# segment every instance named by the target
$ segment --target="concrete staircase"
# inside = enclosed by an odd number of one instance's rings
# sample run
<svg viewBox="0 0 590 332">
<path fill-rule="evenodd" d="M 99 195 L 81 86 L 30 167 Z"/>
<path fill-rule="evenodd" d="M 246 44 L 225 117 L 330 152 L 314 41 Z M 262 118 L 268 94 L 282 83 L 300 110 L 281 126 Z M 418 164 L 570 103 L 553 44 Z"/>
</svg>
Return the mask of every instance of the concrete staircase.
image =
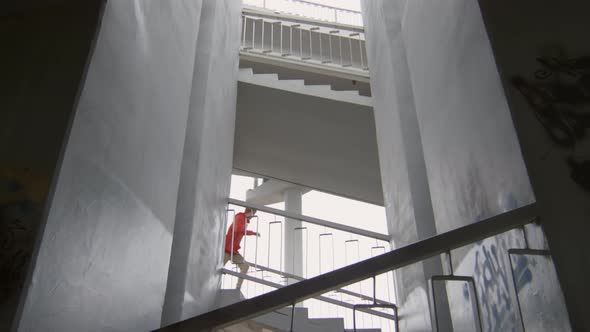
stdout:
<svg viewBox="0 0 590 332">
<path fill-rule="evenodd" d="M 237 332 L 250 332 L 291 331 L 291 320 L 292 308 L 287 307 L 262 315 L 251 320 L 228 327 L 218 331 Z M 293 331 L 320 332 L 337 332 L 352 331 L 344 329 L 344 320 L 341 318 L 309 318 L 307 308 L 300 307 L 296 307 L 294 311 Z M 245 300 L 244 296 L 239 290 L 233 289 L 223 289 L 219 291 L 218 300 L 216 304 L 217 308 L 225 306 Z M 360 332 L 380 332 L 380 329 L 356 329 Z"/>
<path fill-rule="evenodd" d="M 357 90 L 347 91 L 334 91 L 330 85 L 306 85 L 304 79 L 291 79 L 285 80 L 279 79 L 278 74 L 258 74 L 254 73 L 252 68 L 240 68 L 238 78 L 239 82 L 277 89 L 294 93 L 343 102 L 372 107 L 372 98 L 360 95 Z"/>
</svg>

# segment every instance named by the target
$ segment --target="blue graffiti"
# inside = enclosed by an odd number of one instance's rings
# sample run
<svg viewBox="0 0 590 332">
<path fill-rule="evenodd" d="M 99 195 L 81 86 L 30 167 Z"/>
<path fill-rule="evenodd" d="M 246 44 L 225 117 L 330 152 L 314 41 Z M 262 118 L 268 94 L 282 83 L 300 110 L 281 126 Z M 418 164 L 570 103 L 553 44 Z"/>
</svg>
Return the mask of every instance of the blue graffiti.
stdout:
<svg viewBox="0 0 590 332">
<path fill-rule="evenodd" d="M 510 290 L 512 286 L 510 271 L 510 266 L 504 258 L 503 260 L 500 254 L 506 252 L 508 247 L 504 239 L 500 238 L 497 243 L 486 244 L 479 241 L 477 250 L 475 254 L 475 267 L 474 276 L 476 280 L 477 291 L 481 298 L 481 314 L 484 325 L 486 331 L 518 331 L 518 317 L 516 311 L 516 305 L 512 300 Z M 524 256 L 518 256 L 513 272 L 517 281 L 517 287 L 519 288 L 531 282 L 533 277 L 527 260 Z"/>
</svg>

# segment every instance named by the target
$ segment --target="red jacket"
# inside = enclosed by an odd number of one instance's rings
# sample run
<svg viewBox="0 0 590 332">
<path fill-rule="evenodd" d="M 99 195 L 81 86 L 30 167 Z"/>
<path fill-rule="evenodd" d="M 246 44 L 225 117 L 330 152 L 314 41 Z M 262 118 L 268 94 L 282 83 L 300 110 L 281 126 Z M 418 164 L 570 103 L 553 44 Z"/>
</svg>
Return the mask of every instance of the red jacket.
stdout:
<svg viewBox="0 0 590 332">
<path fill-rule="evenodd" d="M 248 235 L 256 235 L 256 232 L 250 231 L 246 231 L 246 216 L 244 212 L 236 214 L 234 222 L 229 228 L 226 236 L 225 247 L 225 253 L 237 253 L 240 248 L 240 243 L 245 234 Z M 232 243 L 232 234 L 234 231 L 235 226 L 235 232 L 233 235 L 233 246 Z"/>
</svg>

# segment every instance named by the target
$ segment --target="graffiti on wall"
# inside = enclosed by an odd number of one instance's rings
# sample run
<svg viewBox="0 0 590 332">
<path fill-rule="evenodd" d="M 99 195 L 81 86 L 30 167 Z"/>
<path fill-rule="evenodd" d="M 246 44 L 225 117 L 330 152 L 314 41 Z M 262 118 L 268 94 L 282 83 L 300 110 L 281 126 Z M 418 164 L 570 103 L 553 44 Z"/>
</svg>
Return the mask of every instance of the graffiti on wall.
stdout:
<svg viewBox="0 0 590 332">
<path fill-rule="evenodd" d="M 540 67 L 533 73 L 533 79 L 528 80 L 520 76 L 514 76 L 511 83 L 523 96 L 531 108 L 537 121 L 542 125 L 546 133 L 554 144 L 567 151 L 566 161 L 570 170 L 570 178 L 583 189 L 590 191 L 590 152 L 588 148 L 583 149 L 582 141 L 587 141 L 590 124 L 590 56 L 567 57 L 560 50 L 557 56 L 541 56 L 536 59 Z"/>
<path fill-rule="evenodd" d="M 493 239 L 481 242 L 477 245 L 475 253 L 475 264 L 473 273 L 480 300 L 481 317 L 484 324 L 485 331 L 519 331 L 520 326 L 517 305 L 513 293 L 512 272 L 517 277 L 517 290 L 532 282 L 533 277 L 529 267 L 529 263 L 525 256 L 518 256 L 513 272 L 510 267 L 508 253 L 509 248 L 523 246 L 517 244 L 516 239 L 507 240 L 505 236 L 500 236 Z"/>
<path fill-rule="evenodd" d="M 48 183 L 48 178 L 35 175 L 29 168 L 0 169 L 0 299 L 7 299 L 18 293 L 22 286 L 34 244 L 34 239 L 41 215 L 42 207 L 47 193 Z"/>
</svg>

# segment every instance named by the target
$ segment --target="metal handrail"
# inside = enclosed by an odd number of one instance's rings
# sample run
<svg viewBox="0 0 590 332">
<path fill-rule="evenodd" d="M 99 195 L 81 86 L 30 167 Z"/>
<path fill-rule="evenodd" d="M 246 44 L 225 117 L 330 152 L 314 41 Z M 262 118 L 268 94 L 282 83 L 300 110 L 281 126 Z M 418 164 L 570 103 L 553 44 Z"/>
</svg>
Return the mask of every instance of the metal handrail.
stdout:
<svg viewBox="0 0 590 332">
<path fill-rule="evenodd" d="M 284 288 L 286 286 L 273 282 L 267 280 L 261 279 L 244 274 L 234 271 L 228 269 L 222 268 L 220 272 L 250 281 L 262 284 L 266 286 L 272 287 L 278 289 Z M 355 305 L 347 302 L 339 301 L 329 297 L 319 295 L 314 297 L 314 299 L 320 301 L 343 307 L 349 309 L 354 309 Z M 368 309 L 363 309 L 362 312 L 372 315 L 388 319 L 396 319 L 396 316 L 387 314 L 385 313 Z M 395 305 L 388 303 L 389 304 L 382 303 L 381 305 L 387 306 L 390 305 Z"/>
<path fill-rule="evenodd" d="M 362 14 L 360 11 L 338 7 L 302 0 L 280 0 L 284 3 L 300 4 L 333 12 L 333 16 L 327 17 L 321 20 L 336 23 L 343 23 L 340 22 L 338 13 L 349 14 L 355 15 L 358 19 L 359 23 L 354 25 L 362 26 Z M 277 2 L 268 0 L 252 1 L 245 0 L 243 4 L 250 6 L 262 8 L 281 13 L 287 13 L 313 19 L 318 15 L 311 15 L 307 14 L 302 11 L 284 9 L 274 6 L 269 6 L 269 2 Z M 262 1 L 262 5 L 258 4 Z"/>
<path fill-rule="evenodd" d="M 334 222 L 290 212 L 268 207 L 264 205 L 262 205 L 229 198 L 228 202 L 229 204 L 243 207 L 250 208 L 295 220 L 302 221 L 338 230 L 362 236 L 389 242 L 390 238 L 388 235 L 341 224 Z"/>
<path fill-rule="evenodd" d="M 328 24 L 312 20 L 291 18 L 284 15 L 252 12 L 244 10 L 242 14 L 241 55 L 247 54 L 262 62 L 270 61 L 295 62 L 300 66 L 311 68 L 317 66 L 324 69 L 364 77 L 368 75 L 368 70 L 366 60 L 366 45 L 363 37 L 363 29 L 337 24 Z M 329 57 L 323 55 L 329 50 Z"/>
<path fill-rule="evenodd" d="M 304 3 L 312 5 L 319 7 L 337 10 L 346 12 L 362 14 L 360 13 L 362 12 L 358 11 L 349 9 L 338 7 L 327 5 L 321 4 L 303 0 L 290 0 L 293 2 Z"/>
<path fill-rule="evenodd" d="M 279 308 L 284 307 L 357 282 L 393 270 L 419 262 L 428 258 L 484 239 L 532 222 L 538 217 L 535 203 L 459 228 L 447 232 L 400 248 L 378 256 L 339 269 L 316 277 L 299 282 L 253 298 L 211 311 L 206 313 L 162 328 L 157 331 L 200 331 L 232 325 L 258 316 Z"/>
<path fill-rule="evenodd" d="M 258 269 L 282 276 L 291 279 L 297 280 L 298 282 L 308 280 L 304 278 L 296 275 L 259 265 L 257 267 Z M 362 300 L 373 301 L 373 297 L 358 293 L 342 288 L 341 289 L 337 289 L 334 291 L 354 297 L 356 297 Z M 392 305 L 390 302 L 378 299 L 374 299 L 379 304 Z"/>
</svg>

